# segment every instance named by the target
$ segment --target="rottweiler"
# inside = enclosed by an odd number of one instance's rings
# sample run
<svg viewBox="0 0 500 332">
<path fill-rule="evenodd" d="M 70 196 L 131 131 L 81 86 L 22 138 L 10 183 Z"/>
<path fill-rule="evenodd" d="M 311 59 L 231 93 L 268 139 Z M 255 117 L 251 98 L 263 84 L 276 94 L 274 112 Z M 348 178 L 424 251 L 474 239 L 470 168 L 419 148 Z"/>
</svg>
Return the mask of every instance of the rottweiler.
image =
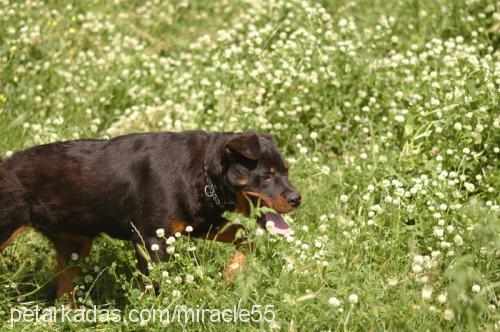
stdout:
<svg viewBox="0 0 500 332">
<path fill-rule="evenodd" d="M 290 233 L 290 228 L 281 215 L 297 208 L 301 203 L 301 196 L 288 180 L 288 167 L 272 135 L 252 132 L 221 132 L 187 131 L 183 132 L 159 132 L 131 134 L 106 140 L 78 140 L 40 145 L 15 153 L 9 158 L 0 161 L 0 252 L 25 227 L 31 227 L 45 235 L 53 243 L 57 256 L 58 277 L 55 281 L 53 299 L 73 291 L 74 285 L 73 279 L 81 271 L 76 265 L 65 269 L 65 264 L 74 252 L 81 258 L 89 255 L 93 239 L 101 233 L 120 239 L 132 241 L 137 252 L 138 268 L 143 274 L 148 275 L 147 259 L 143 256 L 146 249 L 153 262 L 167 259 L 165 239 L 157 236 L 157 229 L 163 228 L 166 237 L 179 233 L 193 237 L 233 243 L 239 248 L 248 244 L 247 240 L 236 235 L 243 225 L 229 223 L 223 216 L 224 211 L 235 211 L 249 216 L 250 204 L 260 204 L 275 211 L 262 214 L 257 221 L 262 227 L 268 226 L 276 233 L 286 235 Z M 238 251 L 234 262 L 242 262 L 245 256 Z"/>
</svg>

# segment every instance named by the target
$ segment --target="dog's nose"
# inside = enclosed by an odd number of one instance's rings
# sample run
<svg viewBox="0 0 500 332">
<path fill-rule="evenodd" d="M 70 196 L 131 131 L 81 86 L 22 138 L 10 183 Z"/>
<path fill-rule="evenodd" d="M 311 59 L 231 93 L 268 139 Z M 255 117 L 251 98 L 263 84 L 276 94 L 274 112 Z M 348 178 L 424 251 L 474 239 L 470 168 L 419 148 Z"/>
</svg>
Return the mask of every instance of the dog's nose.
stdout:
<svg viewBox="0 0 500 332">
<path fill-rule="evenodd" d="M 289 205 L 295 208 L 299 207 L 301 203 L 301 195 L 295 192 L 290 194 L 289 194 L 287 198 L 287 201 Z"/>
</svg>

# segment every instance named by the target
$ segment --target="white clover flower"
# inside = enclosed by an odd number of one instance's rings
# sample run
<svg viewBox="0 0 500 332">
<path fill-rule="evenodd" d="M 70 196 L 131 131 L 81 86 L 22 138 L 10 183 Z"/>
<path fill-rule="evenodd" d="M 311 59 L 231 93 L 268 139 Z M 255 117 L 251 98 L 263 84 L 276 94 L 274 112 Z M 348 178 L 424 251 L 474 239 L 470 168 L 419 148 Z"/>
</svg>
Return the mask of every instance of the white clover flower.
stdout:
<svg viewBox="0 0 500 332">
<path fill-rule="evenodd" d="M 173 246 L 167 246 L 166 251 L 168 254 L 173 254 L 175 251 L 175 247 Z"/>
<path fill-rule="evenodd" d="M 307 148 L 302 146 L 299 150 L 299 151 L 301 154 L 305 154 L 309 151 L 308 150 Z"/>
<path fill-rule="evenodd" d="M 169 272 L 164 270 L 163 272 L 162 270 L 162 277 L 164 278 L 168 278 L 169 276 Z"/>
<path fill-rule="evenodd" d="M 475 185 L 471 183 L 467 182 L 466 183 L 465 181 L 464 186 L 469 192 L 473 192 L 475 189 Z"/>
<path fill-rule="evenodd" d="M 476 284 L 475 283 L 472 287 L 472 289 L 471 289 L 473 293 L 478 293 L 482 290 L 481 289 L 480 285 Z"/>
<path fill-rule="evenodd" d="M 388 281 L 388 286 L 392 287 L 396 286 L 399 282 L 398 278 L 394 277 L 392 279 L 391 277 Z"/>
<path fill-rule="evenodd" d="M 330 167 L 329 167 L 325 165 L 321 167 L 321 172 L 324 174 L 329 174 L 330 172 Z"/>
<path fill-rule="evenodd" d="M 454 124 L 453 128 L 458 131 L 462 130 L 462 124 L 459 122 L 458 122 Z"/>
<path fill-rule="evenodd" d="M 181 233 L 179 232 L 177 232 L 174 234 L 176 238 L 177 238 L 181 237 Z"/>
<path fill-rule="evenodd" d="M 329 305 L 333 306 L 334 307 L 339 307 L 341 305 L 341 301 L 339 300 L 335 297 L 330 297 L 328 300 Z"/>
<path fill-rule="evenodd" d="M 187 233 L 191 233 L 193 231 L 193 227 L 189 225 L 188 225 L 185 230 Z"/>
<path fill-rule="evenodd" d="M 71 260 L 75 261 L 79 259 L 79 255 L 76 253 L 72 253 L 70 257 L 71 259 Z"/>
<path fill-rule="evenodd" d="M 354 294 L 349 295 L 348 299 L 351 304 L 355 304 L 358 303 L 359 299 L 357 294 L 353 293 Z"/>
<path fill-rule="evenodd" d="M 158 251 L 159 249 L 159 245 L 157 244 L 152 244 L 151 246 L 151 250 L 154 251 Z"/>
<path fill-rule="evenodd" d="M 313 140 L 317 139 L 319 135 L 318 134 L 317 132 L 312 132 L 311 131 L 310 136 Z"/>
<path fill-rule="evenodd" d="M 266 232 L 261 228 L 260 227 L 255 230 L 255 234 L 258 236 L 261 236 Z"/>
<path fill-rule="evenodd" d="M 432 251 L 431 253 L 431 257 L 434 258 L 436 258 L 440 256 L 441 254 L 441 252 L 439 251 Z"/>
<path fill-rule="evenodd" d="M 412 271 L 415 273 L 419 273 L 424 269 L 420 266 L 422 265 L 415 264 L 413 265 L 412 266 Z"/>
<path fill-rule="evenodd" d="M 462 238 L 458 233 L 454 238 L 454 240 L 455 244 L 459 245 L 463 245 L 463 243 L 464 243 Z"/>
<path fill-rule="evenodd" d="M 405 117 L 402 115 L 396 115 L 394 119 L 398 122 L 402 123 L 403 122 L 405 121 Z"/>
<path fill-rule="evenodd" d="M 437 227 L 435 227 L 433 231 L 434 235 L 438 237 L 443 237 L 444 233 L 444 229 Z"/>
<path fill-rule="evenodd" d="M 172 296 L 175 298 L 179 298 L 181 295 L 180 291 L 176 289 L 172 291 Z"/>
<path fill-rule="evenodd" d="M 340 201 L 343 202 L 347 202 L 348 200 L 348 196 L 344 194 L 343 193 L 340 197 Z"/>
<path fill-rule="evenodd" d="M 417 256 L 414 256 L 413 261 L 415 264 L 419 264 L 420 265 L 424 263 L 424 259 L 423 256 L 419 255 L 415 255 Z"/>
<path fill-rule="evenodd" d="M 187 274 L 185 278 L 186 279 L 186 283 L 190 284 L 193 283 L 194 279 L 194 276 L 190 274 Z"/>
<path fill-rule="evenodd" d="M 157 237 L 161 238 L 164 237 L 165 233 L 164 229 L 162 228 L 158 228 L 156 231 L 156 233 Z"/>
<path fill-rule="evenodd" d="M 426 300 L 431 299 L 433 291 L 433 289 L 429 287 L 423 287 L 421 295 L 424 300 Z"/>
<path fill-rule="evenodd" d="M 443 318 L 446 320 L 450 321 L 454 319 L 454 312 L 450 309 L 448 308 L 444 310 L 443 314 Z"/>
<path fill-rule="evenodd" d="M 437 301 L 442 304 L 446 303 L 447 301 L 447 295 L 444 293 L 442 293 L 437 296 Z"/>
<path fill-rule="evenodd" d="M 172 236 L 171 236 L 166 240 L 166 244 L 169 245 L 171 245 L 175 243 L 176 242 L 176 238 Z"/>
</svg>

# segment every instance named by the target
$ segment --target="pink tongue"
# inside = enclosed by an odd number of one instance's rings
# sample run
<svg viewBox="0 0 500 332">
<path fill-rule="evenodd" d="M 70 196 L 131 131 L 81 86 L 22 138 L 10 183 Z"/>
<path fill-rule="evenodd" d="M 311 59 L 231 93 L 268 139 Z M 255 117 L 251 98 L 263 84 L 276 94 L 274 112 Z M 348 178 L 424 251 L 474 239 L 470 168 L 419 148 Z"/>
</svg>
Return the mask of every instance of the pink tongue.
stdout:
<svg viewBox="0 0 500 332">
<path fill-rule="evenodd" d="M 281 235 L 286 236 L 291 234 L 291 229 L 290 227 L 281 215 L 276 213 L 271 212 L 267 212 L 260 218 L 263 218 L 264 223 L 265 227 L 268 231 L 274 232 Z"/>
</svg>

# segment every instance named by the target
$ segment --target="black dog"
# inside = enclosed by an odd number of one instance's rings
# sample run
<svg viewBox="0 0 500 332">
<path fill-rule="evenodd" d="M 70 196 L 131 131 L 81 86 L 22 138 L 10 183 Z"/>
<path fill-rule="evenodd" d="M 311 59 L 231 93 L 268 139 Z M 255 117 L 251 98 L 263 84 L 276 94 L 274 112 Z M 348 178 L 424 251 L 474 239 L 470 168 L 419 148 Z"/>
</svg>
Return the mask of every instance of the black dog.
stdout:
<svg viewBox="0 0 500 332">
<path fill-rule="evenodd" d="M 246 239 L 236 239 L 236 233 L 243 225 L 223 226 L 228 222 L 221 215 L 227 210 L 248 214 L 250 201 L 255 204 L 260 202 L 278 213 L 265 213 L 259 220 L 262 225 L 267 220 L 273 221 L 276 233 L 287 234 L 290 228 L 279 214 L 289 212 L 300 205 L 301 197 L 288 181 L 287 166 L 277 147 L 272 135 L 248 133 L 210 133 L 199 131 L 177 133 L 164 132 L 126 135 L 109 140 L 81 140 L 41 145 L 16 153 L 10 158 L 0 162 L 0 251 L 4 249 L 20 230 L 26 226 L 35 228 L 51 240 L 56 248 L 59 274 L 54 295 L 58 297 L 74 289 L 73 278 L 81 271 L 76 267 L 64 269 L 64 265 L 73 252 L 84 258 L 89 254 L 93 238 L 103 232 L 113 237 L 130 240 L 139 248 L 144 243 L 153 261 L 167 259 L 165 240 L 156 235 L 157 228 L 163 228 L 167 237 L 179 232 L 185 235 L 187 226 L 192 236 L 243 245 Z M 147 261 L 138 253 L 138 266 L 142 273 L 148 274 Z M 160 250 L 152 251 L 151 246 L 156 244 Z"/>
</svg>

